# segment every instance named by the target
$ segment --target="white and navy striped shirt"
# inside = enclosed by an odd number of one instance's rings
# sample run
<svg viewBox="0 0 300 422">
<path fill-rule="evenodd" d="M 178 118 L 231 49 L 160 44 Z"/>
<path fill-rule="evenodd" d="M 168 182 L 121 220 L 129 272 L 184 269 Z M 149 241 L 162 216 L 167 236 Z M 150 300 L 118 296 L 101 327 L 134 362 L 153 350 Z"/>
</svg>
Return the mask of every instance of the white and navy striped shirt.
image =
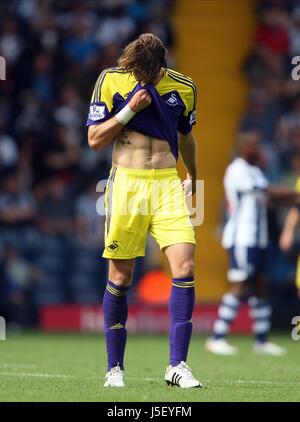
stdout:
<svg viewBox="0 0 300 422">
<path fill-rule="evenodd" d="M 263 248 L 267 247 L 268 241 L 267 212 L 267 200 L 266 189 L 268 186 L 268 182 L 260 168 L 252 165 L 242 158 L 237 158 L 227 167 L 224 178 L 224 185 L 229 217 L 224 229 L 222 243 L 224 248 L 239 247 L 258 247 Z"/>
</svg>

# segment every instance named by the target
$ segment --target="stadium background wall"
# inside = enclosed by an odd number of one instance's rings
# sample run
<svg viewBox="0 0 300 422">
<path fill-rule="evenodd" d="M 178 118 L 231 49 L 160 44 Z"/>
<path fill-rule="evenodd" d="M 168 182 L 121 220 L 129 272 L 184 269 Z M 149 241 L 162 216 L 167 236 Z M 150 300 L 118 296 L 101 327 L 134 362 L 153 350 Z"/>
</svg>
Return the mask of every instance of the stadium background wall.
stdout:
<svg viewBox="0 0 300 422">
<path fill-rule="evenodd" d="M 254 13 L 256 1 L 252 0 L 237 1 L 205 0 L 200 1 L 186 0 L 177 2 L 177 6 L 175 10 L 175 28 L 177 35 L 177 52 L 178 66 L 180 71 L 191 76 L 198 87 L 198 123 L 195 128 L 195 132 L 199 145 L 198 150 L 199 178 L 205 180 L 205 224 L 196 229 L 197 242 L 196 263 L 196 276 L 199 281 L 197 295 L 204 302 L 211 302 L 218 301 L 226 288 L 226 277 L 227 265 L 226 256 L 220 245 L 220 232 L 216 229 L 220 224 L 223 197 L 222 182 L 223 173 L 230 157 L 237 127 L 245 102 L 248 90 L 248 86 L 242 71 L 241 64 L 252 46 L 255 23 Z"/>
</svg>

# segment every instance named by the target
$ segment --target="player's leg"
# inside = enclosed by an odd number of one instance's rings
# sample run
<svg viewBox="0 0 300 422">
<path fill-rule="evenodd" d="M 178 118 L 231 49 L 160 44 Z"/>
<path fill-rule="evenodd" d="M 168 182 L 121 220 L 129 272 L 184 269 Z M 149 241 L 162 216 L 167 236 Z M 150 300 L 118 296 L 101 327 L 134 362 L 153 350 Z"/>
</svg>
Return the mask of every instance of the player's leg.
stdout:
<svg viewBox="0 0 300 422">
<path fill-rule="evenodd" d="M 139 188 L 134 173 L 128 169 L 113 168 L 108 183 L 106 193 L 106 215 L 105 238 L 105 249 L 102 257 L 109 259 L 109 276 L 103 300 L 103 305 L 108 362 L 108 371 L 106 375 L 105 386 L 123 386 L 123 361 L 127 335 L 126 331 L 127 309 L 127 294 L 131 281 L 134 268 L 134 258 L 138 256 L 144 256 L 147 230 L 149 217 L 135 211 L 140 203 Z M 132 210 L 128 207 L 130 194 L 137 192 L 131 200 Z M 143 193 L 146 181 L 140 184 Z"/>
<path fill-rule="evenodd" d="M 189 212 L 186 206 L 182 185 L 175 169 L 158 171 L 158 188 L 160 195 L 154 197 L 156 201 L 153 208 L 155 212 L 153 213 L 149 230 L 168 259 L 173 278 L 170 302 L 170 362 L 165 375 L 166 382 L 170 385 L 177 385 L 182 388 L 201 387 L 201 383 L 193 377 L 192 373 L 186 362 L 192 330 L 192 315 L 195 301 L 194 276 L 194 261 L 195 239 L 194 229 L 189 217 Z"/>
<path fill-rule="evenodd" d="M 254 279 L 253 290 L 253 294 L 249 299 L 250 313 L 253 323 L 253 331 L 255 338 L 254 350 L 256 353 L 279 356 L 283 355 L 286 351 L 284 349 L 277 345 L 268 341 L 268 338 L 271 326 L 271 318 L 272 310 L 269 298 L 269 279 L 265 273 L 258 273 Z"/>
<path fill-rule="evenodd" d="M 236 281 L 233 283 L 231 283 L 230 290 L 226 293 L 224 295 L 218 309 L 218 317 L 214 324 L 213 331 L 213 338 L 217 340 L 226 337 L 230 331 L 230 327 L 233 322 L 236 318 L 238 314 L 239 308 L 242 300 L 245 294 L 245 280 L 241 281 Z"/>
<path fill-rule="evenodd" d="M 220 355 L 236 355 L 237 349 L 228 343 L 226 339 L 232 324 L 237 317 L 241 303 L 245 297 L 249 273 L 247 269 L 248 264 L 247 259 L 247 248 L 232 248 L 229 250 L 230 266 L 228 273 L 228 279 L 230 283 L 230 290 L 223 297 L 218 309 L 218 315 L 213 327 L 213 335 L 206 343 L 205 349 L 209 352 Z"/>
<path fill-rule="evenodd" d="M 166 376 L 167 383 L 173 385 L 178 385 L 185 388 L 194 387 L 202 387 L 201 383 L 193 377 L 190 369 L 186 364 L 188 352 L 192 331 L 192 317 L 195 301 L 194 260 L 194 254 L 195 246 L 192 244 L 185 243 L 181 244 L 177 244 L 167 247 L 164 251 L 169 263 L 172 274 L 172 285 L 169 309 L 170 313 L 170 365 L 167 369 Z"/>
<path fill-rule="evenodd" d="M 253 321 L 252 329 L 257 343 L 263 343 L 267 341 L 267 340 L 271 325 L 271 306 L 268 297 L 268 280 L 266 274 L 257 274 L 253 281 L 253 290 L 251 296 L 248 301 L 250 309 L 250 315 Z"/>
<path fill-rule="evenodd" d="M 170 301 L 170 364 L 175 367 L 182 361 L 186 362 L 192 330 L 192 315 L 195 303 L 194 260 L 194 252 L 195 248 L 193 244 L 176 244 L 165 249 L 165 254 L 168 260 L 172 274 L 172 285 Z"/>
<path fill-rule="evenodd" d="M 125 260 L 117 259 L 111 259 L 109 262 L 109 277 L 103 299 L 103 307 L 105 330 L 106 344 L 108 363 L 106 381 L 105 386 L 111 386 L 120 387 L 124 386 L 123 378 L 124 364 L 124 356 L 127 336 L 126 325 L 128 313 L 127 298 L 127 293 L 131 283 L 134 267 L 134 259 Z"/>
</svg>

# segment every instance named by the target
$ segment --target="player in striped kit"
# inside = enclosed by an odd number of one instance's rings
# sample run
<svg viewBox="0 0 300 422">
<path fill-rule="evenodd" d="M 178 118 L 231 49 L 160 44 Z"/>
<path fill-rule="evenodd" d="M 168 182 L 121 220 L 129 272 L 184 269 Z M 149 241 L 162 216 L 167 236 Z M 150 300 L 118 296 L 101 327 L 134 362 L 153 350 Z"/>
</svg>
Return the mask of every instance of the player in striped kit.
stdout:
<svg viewBox="0 0 300 422">
<path fill-rule="evenodd" d="M 224 229 L 222 243 L 228 253 L 230 262 L 228 274 L 228 279 L 231 284 L 230 291 L 224 295 L 218 311 L 218 317 L 214 324 L 213 335 L 206 343 L 206 350 L 212 353 L 220 355 L 233 355 L 237 353 L 237 349 L 228 343 L 226 339 L 231 324 L 237 317 L 240 305 L 243 300 L 247 299 L 250 307 L 250 312 L 253 322 L 253 331 L 255 338 L 254 351 L 258 353 L 277 356 L 285 354 L 285 350 L 277 345 L 267 340 L 271 324 L 271 307 L 268 297 L 268 279 L 266 275 L 266 264 L 268 241 L 268 232 L 267 209 L 268 200 L 293 201 L 298 199 L 293 191 L 284 186 L 270 185 L 258 165 L 261 155 L 259 135 L 255 132 L 245 132 L 239 134 L 237 148 L 238 155 L 227 168 L 224 179 L 224 185 L 228 208 L 229 218 Z"/>
</svg>

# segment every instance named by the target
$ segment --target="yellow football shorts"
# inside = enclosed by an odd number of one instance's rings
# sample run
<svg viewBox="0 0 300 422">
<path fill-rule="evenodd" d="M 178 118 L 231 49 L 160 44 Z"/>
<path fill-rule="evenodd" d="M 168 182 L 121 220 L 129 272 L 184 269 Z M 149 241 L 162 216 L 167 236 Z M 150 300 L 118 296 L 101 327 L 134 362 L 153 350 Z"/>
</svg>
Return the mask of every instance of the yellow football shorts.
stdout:
<svg viewBox="0 0 300 422">
<path fill-rule="evenodd" d="M 147 232 L 151 234 L 162 249 L 173 244 L 184 243 L 195 244 L 194 228 L 190 220 L 190 214 L 185 202 L 184 192 L 175 168 L 161 169 L 132 169 L 117 167 L 113 167 L 110 172 L 105 195 L 106 216 L 105 231 L 105 249 L 102 257 L 114 259 L 129 259 L 145 255 Z"/>
</svg>

